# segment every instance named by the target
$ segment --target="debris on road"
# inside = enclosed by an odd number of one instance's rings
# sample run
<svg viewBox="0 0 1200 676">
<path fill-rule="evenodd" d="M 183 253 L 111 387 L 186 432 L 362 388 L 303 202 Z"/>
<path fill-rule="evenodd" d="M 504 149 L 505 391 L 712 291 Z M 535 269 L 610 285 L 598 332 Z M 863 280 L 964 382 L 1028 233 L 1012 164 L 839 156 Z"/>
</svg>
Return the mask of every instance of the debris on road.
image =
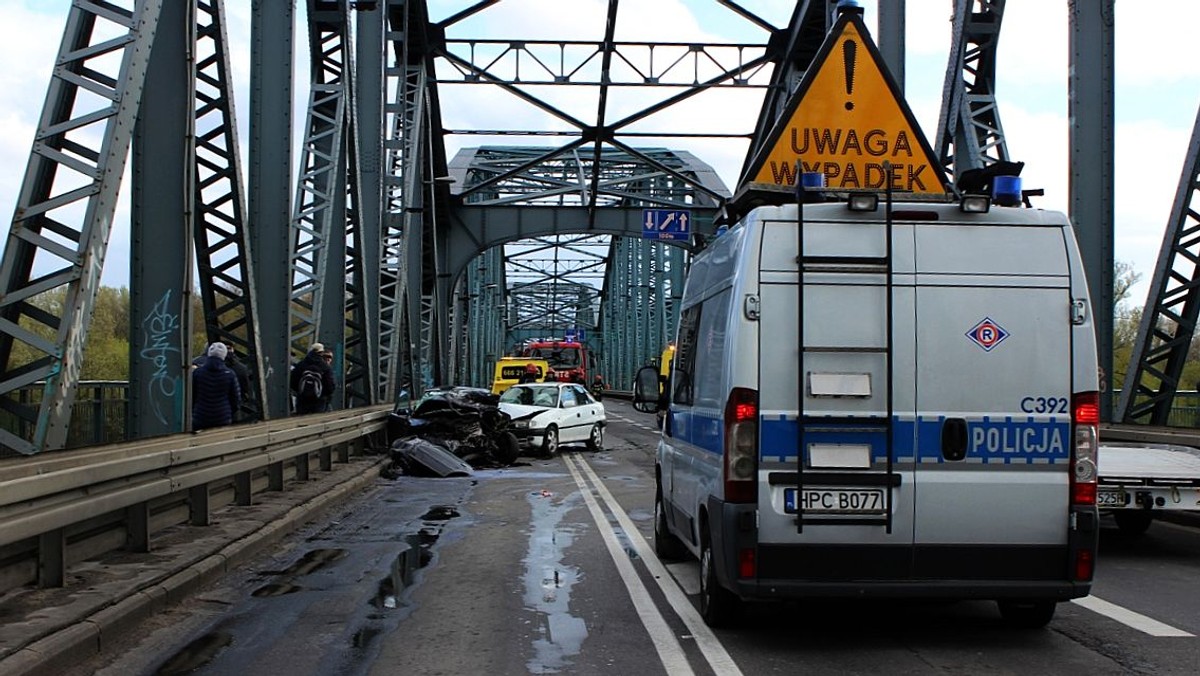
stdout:
<svg viewBox="0 0 1200 676">
<path fill-rule="evenodd" d="M 468 476 L 472 469 L 509 466 L 517 461 L 520 450 L 517 438 L 507 430 L 512 419 L 497 407 L 497 396 L 481 388 L 445 387 L 428 390 L 412 409 L 399 408 L 389 416 L 388 433 L 395 468 L 407 474 L 430 476 Z"/>
</svg>

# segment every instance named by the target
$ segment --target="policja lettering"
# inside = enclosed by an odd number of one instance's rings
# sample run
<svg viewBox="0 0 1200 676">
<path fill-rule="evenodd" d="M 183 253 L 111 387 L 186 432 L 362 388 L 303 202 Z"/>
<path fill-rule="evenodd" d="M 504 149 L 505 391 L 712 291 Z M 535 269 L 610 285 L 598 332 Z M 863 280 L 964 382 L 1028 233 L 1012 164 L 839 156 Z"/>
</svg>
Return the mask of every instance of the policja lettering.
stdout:
<svg viewBox="0 0 1200 676">
<path fill-rule="evenodd" d="M 1061 426 L 1011 427 L 1003 426 L 993 427 L 971 426 L 971 440 L 972 452 L 981 452 L 989 454 L 1042 454 L 1058 456 L 1064 454 L 1063 431 Z"/>
</svg>

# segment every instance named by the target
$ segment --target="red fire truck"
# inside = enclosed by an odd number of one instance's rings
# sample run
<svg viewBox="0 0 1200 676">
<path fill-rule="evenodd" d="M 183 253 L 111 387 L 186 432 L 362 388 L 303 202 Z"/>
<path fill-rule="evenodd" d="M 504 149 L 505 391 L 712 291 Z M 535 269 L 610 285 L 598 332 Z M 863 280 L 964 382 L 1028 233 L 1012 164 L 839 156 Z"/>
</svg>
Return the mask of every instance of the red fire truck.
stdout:
<svg viewBox="0 0 1200 676">
<path fill-rule="evenodd" d="M 525 343 L 519 357 L 543 359 L 547 361 L 556 380 L 576 382 L 587 385 L 589 376 L 594 369 L 590 353 L 585 345 L 579 342 L 562 340 L 533 340 Z"/>
</svg>

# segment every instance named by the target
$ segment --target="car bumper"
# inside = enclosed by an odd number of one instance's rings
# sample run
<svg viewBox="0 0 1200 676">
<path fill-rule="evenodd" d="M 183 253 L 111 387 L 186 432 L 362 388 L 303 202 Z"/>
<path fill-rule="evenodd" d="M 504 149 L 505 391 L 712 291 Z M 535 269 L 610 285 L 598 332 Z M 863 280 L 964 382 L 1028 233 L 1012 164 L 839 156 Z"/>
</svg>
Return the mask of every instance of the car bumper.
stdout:
<svg viewBox="0 0 1200 676">
<path fill-rule="evenodd" d="M 539 447 L 544 444 L 545 428 L 516 428 L 510 427 L 509 430 L 516 438 L 519 444 L 523 448 L 530 448 Z"/>
</svg>

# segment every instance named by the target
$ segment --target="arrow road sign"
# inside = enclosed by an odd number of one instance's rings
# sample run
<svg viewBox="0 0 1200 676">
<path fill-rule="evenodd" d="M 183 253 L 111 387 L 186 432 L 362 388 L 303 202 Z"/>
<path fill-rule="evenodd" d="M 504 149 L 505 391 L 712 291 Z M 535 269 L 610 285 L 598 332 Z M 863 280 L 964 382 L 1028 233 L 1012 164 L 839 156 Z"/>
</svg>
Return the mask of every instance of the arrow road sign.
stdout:
<svg viewBox="0 0 1200 676">
<path fill-rule="evenodd" d="M 691 215 L 689 210 L 643 209 L 643 239 L 670 240 L 686 240 L 690 235 L 690 225 Z"/>
</svg>

